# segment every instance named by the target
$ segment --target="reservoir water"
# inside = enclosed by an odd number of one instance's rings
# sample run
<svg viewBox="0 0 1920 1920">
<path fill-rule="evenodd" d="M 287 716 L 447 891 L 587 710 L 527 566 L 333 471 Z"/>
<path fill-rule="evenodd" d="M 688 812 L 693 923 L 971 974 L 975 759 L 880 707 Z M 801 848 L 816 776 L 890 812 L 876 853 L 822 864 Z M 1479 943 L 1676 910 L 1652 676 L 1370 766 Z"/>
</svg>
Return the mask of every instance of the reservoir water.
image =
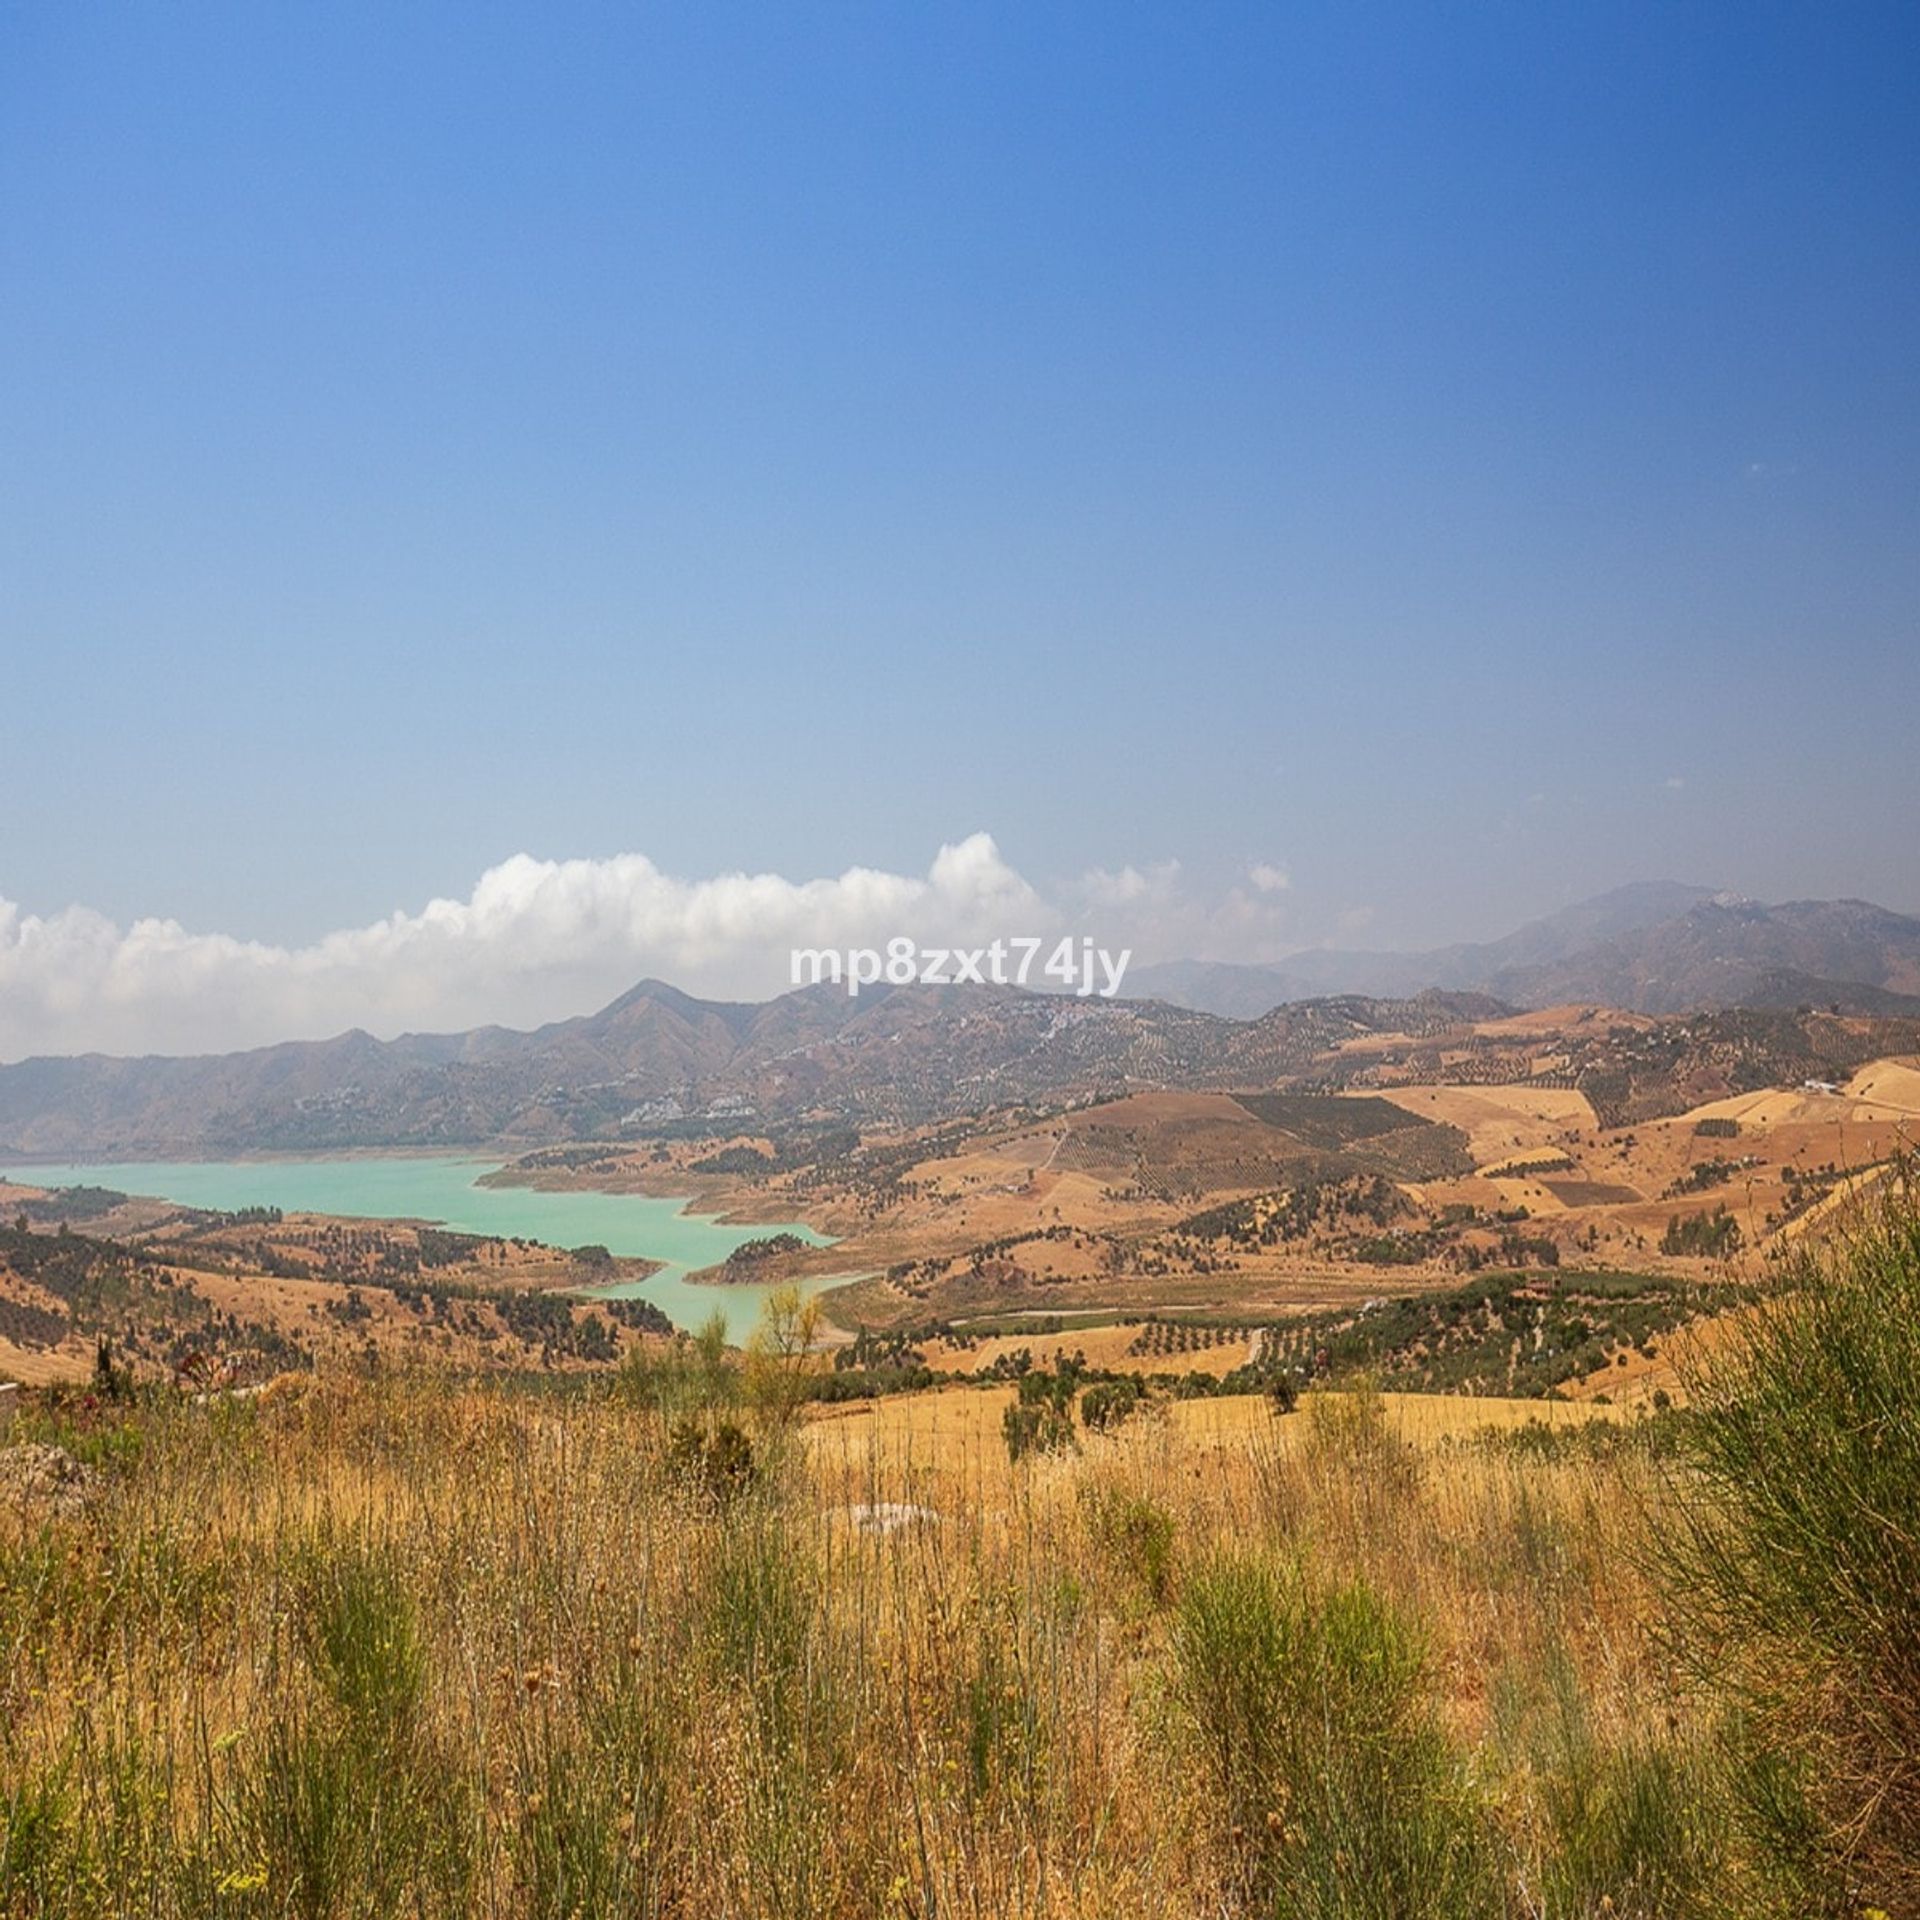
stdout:
<svg viewBox="0 0 1920 1920">
<path fill-rule="evenodd" d="M 537 1240 L 561 1248 L 600 1244 L 614 1254 L 662 1261 L 663 1270 L 638 1283 L 607 1290 L 653 1301 L 679 1326 L 692 1329 L 722 1310 L 732 1338 L 741 1339 L 756 1320 L 770 1288 L 751 1284 L 710 1286 L 690 1284 L 687 1272 L 719 1262 L 746 1240 L 789 1231 L 816 1245 L 831 1244 L 802 1223 L 729 1224 L 685 1210 L 683 1201 L 624 1194 L 476 1185 L 500 1163 L 464 1155 L 184 1163 L 159 1162 L 0 1168 L 21 1184 L 45 1187 L 91 1185 L 218 1211 L 263 1206 L 360 1218 L 426 1221 L 466 1233 Z"/>
</svg>

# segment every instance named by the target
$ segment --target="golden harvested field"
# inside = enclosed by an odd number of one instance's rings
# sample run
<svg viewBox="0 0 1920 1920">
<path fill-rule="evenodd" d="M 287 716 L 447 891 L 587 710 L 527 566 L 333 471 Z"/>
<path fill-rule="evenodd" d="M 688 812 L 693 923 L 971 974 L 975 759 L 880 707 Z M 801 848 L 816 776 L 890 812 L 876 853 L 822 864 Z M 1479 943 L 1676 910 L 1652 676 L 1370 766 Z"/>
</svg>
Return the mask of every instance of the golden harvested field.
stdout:
<svg viewBox="0 0 1920 1920">
<path fill-rule="evenodd" d="M 1125 1372 L 1224 1372 L 1249 1359 L 1252 1336 L 1244 1331 L 1204 1335 L 1208 1344 L 1192 1346 L 1191 1350 L 1151 1354 L 1130 1353 L 1143 1331 L 1138 1324 L 1075 1326 L 1070 1320 L 1061 1331 L 983 1336 L 960 1342 L 938 1339 L 924 1343 L 930 1365 L 958 1370 L 979 1370 L 1026 1350 L 1037 1365 L 1051 1365 L 1058 1355 L 1080 1354 L 1090 1366 Z"/>
<path fill-rule="evenodd" d="M 1142 1462 L 1157 1455 L 1240 1453 L 1250 1446 L 1284 1453 L 1309 1443 L 1328 1426 L 1363 1417 L 1388 1439 L 1422 1448 L 1531 1425 L 1564 1429 L 1598 1421 L 1623 1422 L 1635 1417 L 1625 1406 L 1566 1401 L 1314 1391 L 1293 1415 L 1277 1416 L 1263 1396 L 1249 1395 L 1164 1403 L 1109 1436 L 1088 1437 L 1084 1443 L 1089 1460 Z M 1016 1471 L 1007 1462 L 1001 1427 L 1016 1394 L 1011 1386 L 951 1389 L 819 1410 L 800 1428 L 810 1457 L 839 1474 L 900 1475 L 916 1487 L 962 1484 L 970 1488 L 1010 1485 Z"/>
<path fill-rule="evenodd" d="M 1383 1090 L 1383 1096 L 1421 1117 L 1454 1125 L 1466 1133 L 1477 1165 L 1483 1168 L 1531 1149 L 1536 1151 L 1562 1141 L 1569 1132 L 1597 1130 L 1598 1122 L 1588 1098 L 1578 1091 L 1520 1084 L 1489 1087 L 1394 1087 Z"/>
</svg>

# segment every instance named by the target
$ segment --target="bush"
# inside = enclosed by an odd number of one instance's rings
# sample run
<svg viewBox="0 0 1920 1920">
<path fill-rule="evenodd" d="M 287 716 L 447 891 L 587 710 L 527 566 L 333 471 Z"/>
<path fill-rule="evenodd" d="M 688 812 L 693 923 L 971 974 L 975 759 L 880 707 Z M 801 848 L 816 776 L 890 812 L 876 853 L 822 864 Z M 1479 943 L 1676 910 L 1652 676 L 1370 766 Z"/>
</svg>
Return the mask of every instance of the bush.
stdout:
<svg viewBox="0 0 1920 1920">
<path fill-rule="evenodd" d="M 741 1397 L 741 1370 L 730 1361 L 724 1312 L 716 1310 L 695 1334 L 676 1333 L 665 1346 L 633 1346 L 623 1360 L 615 1382 L 619 1396 L 656 1414 L 670 1418 L 735 1406 Z"/>
<path fill-rule="evenodd" d="M 1175 1521 L 1165 1508 L 1146 1496 L 1114 1489 L 1092 1492 L 1088 1501 L 1090 1531 L 1105 1560 L 1138 1585 L 1154 1608 L 1164 1605 L 1171 1593 Z"/>
<path fill-rule="evenodd" d="M 1703 1493 L 1663 1542 L 1677 1613 L 1697 1626 L 1696 1649 L 1739 1685 L 1750 1707 L 1754 1761 L 1746 1776 L 1748 1812 L 1760 1837 L 1808 1889 L 1807 1910 L 1844 1882 L 1850 1903 L 1911 1912 L 1920 1892 L 1920 1512 L 1920 1219 L 1909 1169 L 1899 1169 L 1874 1214 L 1831 1254 L 1799 1253 L 1781 1299 L 1743 1323 L 1738 1339 L 1690 1373 L 1691 1416 L 1683 1423 L 1685 1455 Z"/>
<path fill-rule="evenodd" d="M 447 1768 L 425 1725 L 428 1654 L 398 1550 L 323 1539 L 301 1557 L 294 1579 L 294 1621 L 312 1687 L 287 1697 L 266 1723 L 259 1752 L 235 1793 L 236 1841 L 275 1893 L 276 1910 L 302 1916 L 399 1911 L 392 1889 L 411 1881 L 421 1891 L 421 1910 L 457 1914 L 470 1899 L 470 1807 L 463 1778 Z"/>
<path fill-rule="evenodd" d="M 1537 1785 L 1539 1857 L 1527 1866 L 1526 1881 L 1539 1888 L 1541 1911 L 1560 1916 L 1619 1916 L 1619 1920 L 1673 1920 L 1677 1915 L 1751 1910 L 1737 1895 L 1731 1874 L 1726 1792 L 1709 1739 L 1687 1746 L 1677 1731 L 1659 1742 L 1643 1733 L 1604 1736 L 1595 1722 L 1565 1644 L 1554 1645 L 1532 1699 L 1519 1705 L 1524 1760 Z"/>
<path fill-rule="evenodd" d="M 724 1508 L 752 1485 L 756 1471 L 755 1453 L 748 1435 L 733 1421 L 722 1419 L 708 1425 L 695 1417 L 684 1417 L 675 1423 L 668 1440 L 664 1461 L 669 1473 L 710 1504 Z"/>
<path fill-rule="evenodd" d="M 1002 1428 L 1010 1459 L 1015 1464 L 1033 1454 L 1070 1449 L 1075 1445 L 1069 1401 L 1064 1407 L 1049 1398 L 1018 1402 L 1008 1407 L 1003 1416 Z"/>
<path fill-rule="evenodd" d="M 1080 1414 L 1083 1425 L 1092 1430 L 1106 1430 L 1121 1425 L 1141 1404 L 1144 1394 L 1139 1381 L 1129 1376 L 1097 1383 L 1085 1389 L 1080 1398 Z"/>
<path fill-rule="evenodd" d="M 1424 1692 L 1421 1649 L 1408 1627 L 1361 1581 L 1320 1595 L 1256 1557 L 1222 1557 L 1188 1578 L 1174 1620 L 1175 1694 L 1205 1776 L 1218 1827 L 1235 1851 L 1234 1869 L 1245 1896 L 1283 1914 L 1330 1920 L 1461 1920 L 1500 1912 L 1501 1898 L 1484 1814 Z"/>
</svg>

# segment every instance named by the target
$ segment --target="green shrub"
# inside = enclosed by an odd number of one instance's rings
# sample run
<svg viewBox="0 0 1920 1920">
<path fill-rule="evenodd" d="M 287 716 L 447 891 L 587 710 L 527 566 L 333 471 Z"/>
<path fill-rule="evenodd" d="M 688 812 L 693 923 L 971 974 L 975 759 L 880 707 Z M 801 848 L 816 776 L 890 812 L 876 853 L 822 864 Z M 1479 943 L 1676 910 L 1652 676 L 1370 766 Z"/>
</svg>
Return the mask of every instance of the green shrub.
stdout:
<svg viewBox="0 0 1920 1920">
<path fill-rule="evenodd" d="M 365 1915 L 463 1912 L 470 1896 L 472 1828 L 469 1784 L 438 1752 L 422 1724 L 428 1672 L 424 1644 L 395 1549 L 358 1542 L 323 1541 L 303 1554 L 295 1567 L 295 1630 L 310 1685 L 301 1689 L 292 1675 L 237 1791 L 234 1849 L 246 1866 L 234 1885 L 241 1891 L 273 1890 L 271 1911 L 318 1919 L 347 1911 Z"/>
<path fill-rule="evenodd" d="M 0 1827 L 0 1897 L 7 1912 L 37 1913 L 57 1910 L 57 1890 L 83 1878 L 84 1843 L 80 1829 L 78 1799 L 69 1780 L 69 1767 L 64 1758 L 48 1767 L 9 1781 L 0 1807 L 5 1822 Z"/>
<path fill-rule="evenodd" d="M 752 1441 L 741 1427 L 727 1419 L 706 1422 L 688 1415 L 675 1422 L 669 1436 L 664 1459 L 668 1473 L 702 1500 L 717 1507 L 728 1506 L 751 1487 L 755 1479 L 757 1467 Z"/>
<path fill-rule="evenodd" d="M 741 1398 L 741 1373 L 728 1350 L 726 1315 L 717 1310 L 694 1334 L 679 1333 L 662 1345 L 631 1345 L 616 1375 L 616 1391 L 625 1399 L 669 1419 L 735 1406 Z M 637 1303 L 608 1303 L 623 1308 Z"/>
<path fill-rule="evenodd" d="M 568 1920 L 575 1914 L 657 1915 L 664 1909 L 668 1860 L 663 1842 L 675 1791 L 678 1732 L 666 1683 L 631 1654 L 591 1673 L 578 1725 L 547 1713 L 533 1720 L 518 1760 L 519 1805 L 511 1852 L 534 1920 Z"/>
<path fill-rule="evenodd" d="M 1564 1643 L 1550 1650 L 1544 1675 L 1516 1704 L 1509 1696 L 1504 1717 L 1519 1723 L 1517 1744 L 1537 1787 L 1540 1820 L 1538 1855 L 1524 1874 L 1546 1913 L 1590 1920 L 1678 1920 L 1684 1915 L 1726 1911 L 1735 1905 L 1726 1788 L 1719 1756 L 1710 1737 L 1688 1746 L 1677 1730 L 1662 1742 L 1642 1732 L 1606 1739 L 1597 1730 Z M 1513 1690 L 1505 1684 L 1496 1690 L 1496 1706 Z"/>
<path fill-rule="evenodd" d="M 821 1910 L 820 1884 L 832 1810 L 829 1786 L 846 1760 L 840 1741 L 846 1699 L 821 1618 L 820 1570 L 790 1534 L 778 1504 L 760 1495 L 741 1503 L 719 1523 L 706 1594 L 706 1652 L 710 1685 L 735 1697 L 745 1709 L 736 1751 L 741 1780 L 739 1843 L 746 1858 L 746 1885 L 735 1911 L 769 1920 L 795 1920 Z"/>
<path fill-rule="evenodd" d="M 1171 1593 L 1175 1523 L 1166 1509 L 1148 1497 L 1118 1489 L 1098 1489 L 1089 1494 L 1087 1503 L 1090 1531 L 1105 1560 L 1135 1584 L 1154 1607 L 1163 1606 Z"/>
<path fill-rule="evenodd" d="M 318 1556 L 306 1575 L 301 1627 L 309 1663 L 340 1711 L 383 1740 L 405 1740 L 425 1692 L 426 1662 L 416 1620 L 395 1555 L 382 1550 L 341 1546 Z"/>
<path fill-rule="evenodd" d="M 1802 1250 L 1779 1299 L 1742 1323 L 1738 1338 L 1693 1370 L 1684 1451 L 1698 1494 L 1662 1540 L 1677 1616 L 1694 1629 L 1692 1646 L 1739 1686 L 1750 1706 L 1753 1759 L 1745 1775 L 1753 1827 L 1787 1870 L 1812 1887 L 1845 1881 L 1856 1903 L 1910 1912 L 1920 1900 L 1920 1483 L 1920 1216 L 1908 1168 L 1887 1184 L 1876 1212 L 1828 1255 Z"/>
<path fill-rule="evenodd" d="M 1063 1407 L 1048 1397 L 1032 1401 L 1020 1401 L 1008 1407 L 1003 1416 L 1002 1429 L 1010 1460 L 1016 1464 L 1033 1454 L 1072 1449 L 1075 1441 L 1069 1402 Z"/>
<path fill-rule="evenodd" d="M 1083 1425 L 1092 1430 L 1105 1430 L 1119 1426 L 1137 1409 L 1145 1395 L 1137 1378 L 1123 1377 L 1102 1381 L 1086 1388 L 1080 1398 L 1080 1414 Z"/>
<path fill-rule="evenodd" d="M 1256 1557 L 1223 1557 L 1198 1570 L 1184 1585 L 1174 1619 L 1175 1693 L 1202 1769 L 1214 1823 L 1233 1851 L 1233 1871 L 1247 1896 L 1302 1920 L 1463 1920 L 1502 1909 L 1485 1816 L 1424 1692 L 1420 1644 L 1395 1613 L 1361 1581 L 1321 1594 Z"/>
</svg>

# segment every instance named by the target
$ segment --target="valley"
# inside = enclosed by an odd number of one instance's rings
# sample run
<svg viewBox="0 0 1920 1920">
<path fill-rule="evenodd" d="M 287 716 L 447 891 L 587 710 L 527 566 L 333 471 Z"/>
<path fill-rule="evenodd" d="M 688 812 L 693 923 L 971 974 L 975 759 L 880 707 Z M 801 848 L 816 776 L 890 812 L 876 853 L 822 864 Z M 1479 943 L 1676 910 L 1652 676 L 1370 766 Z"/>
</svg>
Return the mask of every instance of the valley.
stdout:
<svg viewBox="0 0 1920 1920">
<path fill-rule="evenodd" d="M 209 1346 L 218 1328 L 246 1367 L 408 1352 L 463 1366 L 614 1364 L 632 1339 L 695 1328 L 719 1310 L 738 1340 L 780 1285 L 819 1295 L 828 1345 L 878 1338 L 935 1375 L 972 1376 L 1006 1353 L 1082 1354 L 1116 1374 L 1226 1374 L 1261 1365 L 1376 1374 L 1410 1387 L 1647 1399 L 1678 1385 L 1657 1344 L 1686 1323 L 1734 1310 L 1795 1240 L 1880 1180 L 1920 1127 L 1920 1023 L 1897 1017 L 1740 1009 L 1665 1018 L 1584 1005 L 1521 1012 L 1462 996 L 1301 1002 L 1208 1036 L 1193 1059 L 1160 1060 L 1158 1084 L 1116 1085 L 1098 1047 L 1040 1075 L 1022 1033 L 1099 1026 L 1105 1011 L 986 990 L 888 1003 L 883 1088 L 937 1077 L 958 1049 L 999 1060 L 975 1085 L 1016 1074 L 1024 1096 L 930 1119 L 879 1120 L 863 1045 L 829 1082 L 811 1057 L 822 1101 L 787 1118 L 731 1120 L 720 1110 L 633 1123 L 632 1136 L 539 1145 L 503 1161 L 442 1153 L 66 1166 L 14 1168 L 0 1206 L 31 1230 L 78 1230 L 184 1272 Z M 136 1356 L 178 1349 L 193 1315 L 143 1330 L 132 1295 L 122 1324 L 70 1322 L 15 1260 L 0 1275 L 15 1311 L 0 1363 L 21 1378 L 80 1376 L 102 1330 Z M 373 1219 L 394 1222 L 400 1261 L 364 1252 Z M 539 1298 L 561 1332 L 538 1327 L 493 1296 Z M 421 1307 L 450 1286 L 478 1290 L 490 1305 Z M 664 1019 L 660 998 L 641 991 L 613 1017 Z M 803 1021 L 802 995 L 754 1014 Z M 446 1256 L 421 1295 L 422 1246 Z"/>
</svg>

